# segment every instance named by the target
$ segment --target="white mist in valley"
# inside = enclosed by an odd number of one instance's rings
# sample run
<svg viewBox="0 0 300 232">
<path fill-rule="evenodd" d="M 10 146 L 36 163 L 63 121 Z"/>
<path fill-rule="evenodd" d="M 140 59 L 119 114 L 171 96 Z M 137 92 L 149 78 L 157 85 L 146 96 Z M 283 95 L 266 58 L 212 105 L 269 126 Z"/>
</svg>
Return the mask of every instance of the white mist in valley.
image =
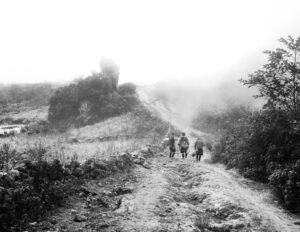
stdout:
<svg viewBox="0 0 300 232">
<path fill-rule="evenodd" d="M 157 101 L 161 101 L 165 106 L 171 108 L 176 114 L 177 120 L 178 120 L 185 125 L 190 125 L 193 119 L 199 111 L 210 111 L 221 112 L 236 106 L 244 106 L 254 110 L 261 108 L 264 103 L 265 99 L 255 99 L 254 97 L 259 92 L 254 88 L 248 88 L 238 81 L 238 79 L 233 77 L 224 77 L 221 82 L 209 86 L 202 80 L 198 82 L 196 78 L 190 79 L 189 78 L 178 80 L 161 81 L 153 85 L 143 88 L 152 93 L 150 94 L 156 97 Z"/>
</svg>

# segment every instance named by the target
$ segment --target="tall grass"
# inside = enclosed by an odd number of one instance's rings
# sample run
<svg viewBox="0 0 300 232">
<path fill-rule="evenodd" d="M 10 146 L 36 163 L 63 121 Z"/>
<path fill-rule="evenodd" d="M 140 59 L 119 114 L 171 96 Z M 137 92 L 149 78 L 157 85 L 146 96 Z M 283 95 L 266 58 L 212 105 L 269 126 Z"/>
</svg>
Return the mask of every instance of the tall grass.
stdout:
<svg viewBox="0 0 300 232">
<path fill-rule="evenodd" d="M 126 114 L 116 117 L 111 118 L 99 123 L 79 128 L 72 128 L 67 131 L 62 133 L 58 132 L 36 134 L 32 135 L 20 135 L 13 137 L 1 139 L 1 142 L 10 144 L 11 148 L 15 149 L 18 153 L 22 154 L 30 148 L 39 144 L 46 148 L 45 157 L 49 160 L 57 159 L 64 165 L 70 162 L 75 155 L 80 163 L 90 158 L 94 157 L 102 159 L 106 159 L 111 156 L 116 156 L 125 152 L 132 152 L 140 149 L 147 144 L 159 144 L 163 135 L 165 135 L 167 129 L 167 125 L 164 122 L 150 114 L 144 107 L 136 112 Z"/>
</svg>

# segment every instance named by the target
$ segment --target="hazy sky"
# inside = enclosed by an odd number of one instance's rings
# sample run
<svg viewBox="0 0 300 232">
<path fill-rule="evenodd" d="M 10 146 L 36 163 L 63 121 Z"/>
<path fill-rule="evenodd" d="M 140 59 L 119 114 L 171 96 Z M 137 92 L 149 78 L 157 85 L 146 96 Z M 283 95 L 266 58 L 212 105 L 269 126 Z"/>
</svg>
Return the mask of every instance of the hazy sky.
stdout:
<svg viewBox="0 0 300 232">
<path fill-rule="evenodd" d="M 102 1 L 98 0 L 93 1 L 83 0 L 33 1 L 29 0 L 7 1 L 2 0 L 0 6 L 0 83 L 22 82 L 57 81 L 67 81 L 83 75 L 87 75 L 93 71 L 99 71 L 99 60 L 104 56 L 114 59 L 119 65 L 121 74 L 120 82 L 130 81 L 141 84 L 151 83 L 162 79 L 191 77 L 205 83 L 212 84 L 229 75 L 236 76 L 243 75 L 260 67 L 263 60 L 262 50 L 275 48 L 278 44 L 277 39 L 285 35 L 300 36 L 300 0 L 218 0 L 194 1 L 184 0 L 180 1 L 172 0 L 147 1 L 139 0 Z"/>
</svg>

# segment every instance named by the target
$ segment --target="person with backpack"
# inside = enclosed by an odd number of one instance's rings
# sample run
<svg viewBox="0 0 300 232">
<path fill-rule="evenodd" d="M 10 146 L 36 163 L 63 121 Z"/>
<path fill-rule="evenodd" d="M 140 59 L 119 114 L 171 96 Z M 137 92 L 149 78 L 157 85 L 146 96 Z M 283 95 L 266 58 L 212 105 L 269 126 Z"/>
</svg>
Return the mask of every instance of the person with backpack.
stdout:
<svg viewBox="0 0 300 232">
<path fill-rule="evenodd" d="M 196 157 L 196 161 L 200 161 L 203 154 L 203 149 L 204 145 L 201 139 L 199 138 L 198 138 L 195 143 L 194 146 Z"/>
<path fill-rule="evenodd" d="M 174 158 L 175 152 L 176 154 L 175 141 L 175 137 L 174 133 L 172 133 L 170 138 L 169 141 L 169 148 L 170 152 L 169 156 L 170 158 Z"/>
<path fill-rule="evenodd" d="M 187 137 L 186 137 L 184 132 L 183 132 L 178 144 L 178 145 L 180 149 L 180 151 L 182 155 L 183 160 L 185 158 L 187 158 L 187 151 L 189 147 L 189 141 Z"/>
</svg>

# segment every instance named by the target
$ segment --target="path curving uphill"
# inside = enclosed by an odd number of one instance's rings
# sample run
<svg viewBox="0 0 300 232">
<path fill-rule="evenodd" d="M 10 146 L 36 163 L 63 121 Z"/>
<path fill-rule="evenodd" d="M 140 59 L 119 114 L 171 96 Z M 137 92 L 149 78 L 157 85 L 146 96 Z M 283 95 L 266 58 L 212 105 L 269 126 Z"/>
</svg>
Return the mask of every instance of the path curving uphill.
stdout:
<svg viewBox="0 0 300 232">
<path fill-rule="evenodd" d="M 226 170 L 224 166 L 210 163 L 209 153 L 205 151 L 203 159 L 200 163 L 190 156 L 186 159 L 182 160 L 177 152 L 174 159 L 168 159 L 167 153 L 158 155 L 152 160 L 151 169 L 139 169 L 140 180 L 137 184 L 135 192 L 124 200 L 119 212 L 122 231 L 221 231 L 264 231 L 293 232 L 300 231 L 300 218 L 280 208 L 274 201 L 271 193 L 267 187 L 241 177 L 235 172 Z M 172 106 L 166 106 L 161 102 L 151 96 L 151 92 L 140 88 L 138 93 L 143 103 L 153 112 L 188 134 L 192 141 L 198 136 L 204 136 L 204 133 L 192 129 L 180 122 L 178 115 L 172 111 Z"/>
</svg>

